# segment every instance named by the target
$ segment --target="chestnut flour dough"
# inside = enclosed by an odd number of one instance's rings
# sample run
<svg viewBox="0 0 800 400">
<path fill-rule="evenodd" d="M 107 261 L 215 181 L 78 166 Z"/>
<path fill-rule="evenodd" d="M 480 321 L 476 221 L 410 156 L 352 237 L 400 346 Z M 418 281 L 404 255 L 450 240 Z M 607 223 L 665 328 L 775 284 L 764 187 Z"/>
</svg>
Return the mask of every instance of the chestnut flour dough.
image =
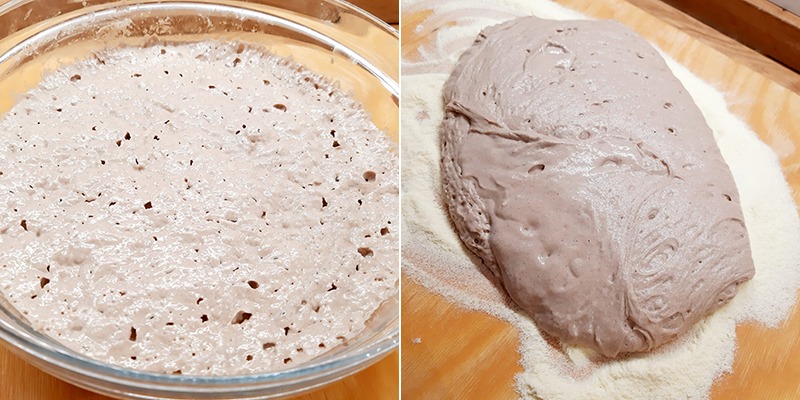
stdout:
<svg viewBox="0 0 800 400">
<path fill-rule="evenodd" d="M 513 300 L 531 315 L 541 329 L 570 343 L 593 348 L 608 356 L 649 350 L 676 337 L 735 296 L 738 285 L 753 277 L 754 268 L 736 186 L 703 116 L 657 52 L 643 39 L 618 23 L 603 21 L 555 21 L 526 17 L 487 28 L 461 57 L 443 90 L 446 115 L 442 127 L 442 163 L 445 200 L 461 239 L 500 278 Z"/>
<path fill-rule="evenodd" d="M 32 325 L 70 348 L 99 360 L 136 369 L 183 374 L 244 374 L 289 368 L 321 354 L 359 333 L 381 303 L 396 294 L 398 251 L 398 161 L 396 146 L 374 126 L 360 104 L 323 79 L 299 65 L 243 45 L 201 42 L 190 44 L 111 49 L 48 74 L 39 86 L 22 96 L 0 123 L 3 140 L 0 159 L 0 278 L 2 293 Z"/>
</svg>

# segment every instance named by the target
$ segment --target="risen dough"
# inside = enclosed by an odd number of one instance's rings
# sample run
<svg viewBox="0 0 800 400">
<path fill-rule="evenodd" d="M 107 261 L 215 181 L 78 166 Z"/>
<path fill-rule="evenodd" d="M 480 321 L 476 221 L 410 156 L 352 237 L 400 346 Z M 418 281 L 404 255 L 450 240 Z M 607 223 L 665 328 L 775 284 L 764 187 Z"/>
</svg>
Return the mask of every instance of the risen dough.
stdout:
<svg viewBox="0 0 800 400">
<path fill-rule="evenodd" d="M 51 71 L 0 120 L 0 292 L 35 328 L 88 357 L 127 368 L 188 375 L 228 375 L 261 373 L 293 368 L 357 336 L 378 307 L 396 293 L 399 238 L 395 223 L 398 216 L 398 158 L 392 142 L 374 126 L 358 102 L 305 67 L 242 44 L 205 41 L 195 43 L 109 48 L 89 59 Z"/>
<path fill-rule="evenodd" d="M 442 162 L 445 194 L 449 210 L 461 238 L 500 279 L 512 298 L 535 319 L 541 329 L 570 343 L 591 347 L 608 356 L 651 349 L 686 331 L 693 324 L 731 300 L 740 285 L 755 274 L 736 186 L 702 115 L 655 49 L 633 32 L 616 23 L 605 21 L 549 21 L 528 16 L 485 29 L 460 59 L 443 91 L 447 114 L 442 126 Z"/>
</svg>

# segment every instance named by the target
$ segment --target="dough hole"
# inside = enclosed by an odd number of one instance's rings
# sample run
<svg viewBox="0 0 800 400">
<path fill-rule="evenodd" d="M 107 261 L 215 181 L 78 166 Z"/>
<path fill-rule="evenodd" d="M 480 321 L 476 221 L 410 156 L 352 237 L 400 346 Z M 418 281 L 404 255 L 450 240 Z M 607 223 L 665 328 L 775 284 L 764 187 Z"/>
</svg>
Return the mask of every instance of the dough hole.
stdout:
<svg viewBox="0 0 800 400">
<path fill-rule="evenodd" d="M 543 171 L 545 169 L 545 165 L 543 164 L 536 164 L 534 165 L 528 169 L 528 174 L 532 174 Z"/>
<path fill-rule="evenodd" d="M 247 312 L 242 311 L 238 311 L 234 317 L 231 323 L 234 324 L 241 324 L 246 321 L 250 319 L 252 316 L 252 314 Z"/>
</svg>

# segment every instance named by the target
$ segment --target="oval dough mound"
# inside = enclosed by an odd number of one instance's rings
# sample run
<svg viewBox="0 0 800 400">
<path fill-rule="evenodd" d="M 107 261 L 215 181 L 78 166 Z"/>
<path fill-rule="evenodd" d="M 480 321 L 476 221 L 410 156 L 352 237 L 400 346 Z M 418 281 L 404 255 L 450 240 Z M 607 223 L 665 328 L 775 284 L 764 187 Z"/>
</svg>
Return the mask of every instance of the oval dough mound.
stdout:
<svg viewBox="0 0 800 400">
<path fill-rule="evenodd" d="M 541 329 L 571 344 L 586 346 L 612 357 L 622 353 L 647 351 L 681 334 L 699 320 L 728 302 L 755 272 L 736 186 L 702 114 L 654 48 L 638 35 L 619 24 L 606 21 L 552 21 L 526 17 L 485 29 L 461 58 L 443 90 L 447 113 L 441 129 L 444 191 L 450 213 L 461 239 L 501 280 L 512 299 L 533 317 Z"/>
</svg>

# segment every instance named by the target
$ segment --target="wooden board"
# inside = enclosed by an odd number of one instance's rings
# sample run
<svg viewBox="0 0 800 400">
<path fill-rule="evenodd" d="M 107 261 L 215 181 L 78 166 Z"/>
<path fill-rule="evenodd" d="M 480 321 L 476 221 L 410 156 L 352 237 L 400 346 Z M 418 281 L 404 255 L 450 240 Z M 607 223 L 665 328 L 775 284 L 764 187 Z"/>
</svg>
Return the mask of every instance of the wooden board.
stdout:
<svg viewBox="0 0 800 400">
<path fill-rule="evenodd" d="M 800 72 L 800 17 L 767 0 L 662 0 L 671 5 L 688 13 L 712 27 L 769 56 Z"/>
<path fill-rule="evenodd" d="M 350 0 L 351 3 L 374 15 L 380 19 L 392 25 L 399 23 L 399 0 Z"/>
<path fill-rule="evenodd" d="M 7 400 L 111 400 L 107 397 L 87 391 L 60 380 L 35 368 L 4 348 L 0 346 L 0 399 Z M 395 351 L 374 365 L 356 374 L 313 392 L 292 398 L 295 400 L 338 400 L 361 399 L 389 400 L 398 398 L 399 386 L 399 353 Z"/>
<path fill-rule="evenodd" d="M 415 399 L 456 398 L 461 399 L 514 399 L 514 375 L 519 372 L 518 335 L 515 329 L 507 323 L 482 313 L 463 310 L 405 277 L 402 281 L 402 398 Z M 724 38 L 710 38 L 712 43 L 732 47 L 722 52 L 708 45 L 710 37 L 696 38 L 690 34 L 708 32 L 707 28 L 678 30 L 675 26 L 689 27 L 692 23 L 673 15 L 672 25 L 623 0 L 607 0 L 591 2 L 580 0 L 556 0 L 560 3 L 594 17 L 615 19 L 629 26 L 659 46 L 702 78 L 724 92 L 730 109 L 749 124 L 780 157 L 784 172 L 793 189 L 794 200 L 800 204 L 800 111 L 800 96 L 763 75 L 731 58 L 725 54 L 748 54 L 748 58 L 757 56 L 735 47 L 736 43 Z M 774 330 L 753 324 L 744 324 L 737 327 L 738 346 L 732 372 L 722 377 L 713 384 L 711 399 L 798 399 L 800 394 L 800 309 L 796 307 L 786 323 Z M 410 56 L 415 48 L 429 38 L 414 34 L 414 26 L 425 19 L 426 13 L 403 15 L 402 34 L 403 56 Z M 630 0 L 639 4 L 656 3 L 660 0 Z M 783 76 L 786 82 L 797 82 L 797 76 Z M 422 343 L 413 343 L 418 338 Z"/>
<path fill-rule="evenodd" d="M 795 92 L 800 94 L 800 74 L 784 65 L 748 47 L 725 35 L 688 14 L 667 4 L 665 0 L 627 0 L 632 4 L 666 22 L 684 32 L 689 34 L 701 42 L 723 53 L 738 63 L 748 67 L 770 79 Z"/>
</svg>

